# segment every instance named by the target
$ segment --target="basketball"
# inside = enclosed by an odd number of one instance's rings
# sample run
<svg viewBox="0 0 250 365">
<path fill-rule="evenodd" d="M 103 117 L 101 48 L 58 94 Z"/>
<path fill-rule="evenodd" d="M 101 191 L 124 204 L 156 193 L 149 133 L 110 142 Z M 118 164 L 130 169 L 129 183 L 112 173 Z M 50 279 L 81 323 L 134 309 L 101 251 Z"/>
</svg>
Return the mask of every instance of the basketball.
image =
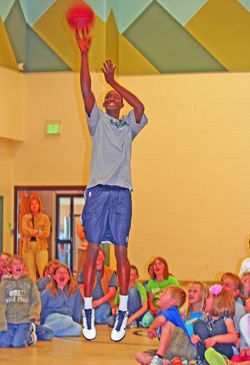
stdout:
<svg viewBox="0 0 250 365">
<path fill-rule="evenodd" d="M 75 5 L 68 9 L 66 16 L 67 21 L 70 27 L 74 29 L 90 29 L 94 24 L 95 17 L 92 8 L 87 4 L 83 2 L 84 3 Z"/>
</svg>

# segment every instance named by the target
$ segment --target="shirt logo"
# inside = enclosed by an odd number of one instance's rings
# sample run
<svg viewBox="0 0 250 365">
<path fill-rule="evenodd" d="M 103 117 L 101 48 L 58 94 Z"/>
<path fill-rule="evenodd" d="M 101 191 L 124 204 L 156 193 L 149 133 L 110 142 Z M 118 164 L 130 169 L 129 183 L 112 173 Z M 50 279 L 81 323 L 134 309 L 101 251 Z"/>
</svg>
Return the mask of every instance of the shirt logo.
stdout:
<svg viewBox="0 0 250 365">
<path fill-rule="evenodd" d="M 118 129 L 125 127 L 123 126 L 127 126 L 129 125 L 124 119 L 124 117 L 123 117 L 120 119 L 116 120 L 110 119 L 110 123 L 116 127 Z"/>
</svg>

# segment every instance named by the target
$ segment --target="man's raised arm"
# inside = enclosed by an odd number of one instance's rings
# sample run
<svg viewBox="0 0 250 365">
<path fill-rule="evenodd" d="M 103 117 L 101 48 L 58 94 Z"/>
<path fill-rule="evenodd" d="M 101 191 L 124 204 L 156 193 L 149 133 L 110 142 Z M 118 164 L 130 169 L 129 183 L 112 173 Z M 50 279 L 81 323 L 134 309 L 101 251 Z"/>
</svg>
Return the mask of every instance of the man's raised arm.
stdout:
<svg viewBox="0 0 250 365">
<path fill-rule="evenodd" d="M 128 104 L 132 106 L 134 110 L 135 118 L 135 119 L 138 124 L 141 120 L 144 112 L 144 106 L 140 100 L 137 97 L 124 87 L 122 86 L 115 80 L 114 75 L 116 66 L 114 65 L 110 59 L 107 59 L 103 64 L 102 71 L 104 74 L 106 82 L 115 90 L 126 100 Z"/>
<path fill-rule="evenodd" d="M 89 66 L 88 54 L 90 47 L 92 38 L 87 29 L 80 30 L 76 29 L 75 36 L 77 42 L 80 50 L 81 52 L 81 68 L 80 75 L 81 89 L 85 107 L 85 110 L 89 116 L 93 108 L 95 102 L 95 98 L 93 93 L 91 89 L 91 79 L 90 75 Z"/>
</svg>

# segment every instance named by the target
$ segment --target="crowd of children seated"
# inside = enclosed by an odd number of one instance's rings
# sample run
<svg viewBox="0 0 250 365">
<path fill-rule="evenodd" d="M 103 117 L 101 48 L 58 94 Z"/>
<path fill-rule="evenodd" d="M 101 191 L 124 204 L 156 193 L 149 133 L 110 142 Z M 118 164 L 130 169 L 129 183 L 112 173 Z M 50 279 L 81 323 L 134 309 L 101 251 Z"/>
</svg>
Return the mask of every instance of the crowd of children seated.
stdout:
<svg viewBox="0 0 250 365">
<path fill-rule="evenodd" d="M 130 273 L 127 328 L 145 327 L 149 338 L 159 337 L 159 345 L 157 349 L 138 353 L 135 359 L 142 365 L 170 365 L 198 364 L 223 365 L 236 363 L 250 365 L 250 270 L 242 273 L 240 277 L 234 273 L 227 272 L 222 275 L 221 280 L 208 288 L 200 281 L 190 282 L 187 292 L 180 287 L 178 281 L 169 271 L 167 261 L 162 257 L 157 257 L 148 265 L 149 279 L 144 282 L 140 281 L 137 266 L 131 265 Z M 50 261 L 44 271 L 44 276 L 35 282 L 30 278 L 22 256 L 1 253 L 0 260 L 0 347 L 24 347 L 34 345 L 37 340 L 46 341 L 55 337 L 78 336 L 82 334 L 84 291 L 84 278 L 82 273 L 76 279 L 69 268 L 58 260 Z M 110 268 L 104 265 L 105 252 L 100 248 L 96 266 L 97 270 L 94 293 L 94 306 L 96 313 L 95 319 L 98 324 L 114 325 L 115 317 L 119 302 L 119 289 L 116 278 L 116 273 Z M 186 303 L 185 308 L 180 308 Z"/>
</svg>

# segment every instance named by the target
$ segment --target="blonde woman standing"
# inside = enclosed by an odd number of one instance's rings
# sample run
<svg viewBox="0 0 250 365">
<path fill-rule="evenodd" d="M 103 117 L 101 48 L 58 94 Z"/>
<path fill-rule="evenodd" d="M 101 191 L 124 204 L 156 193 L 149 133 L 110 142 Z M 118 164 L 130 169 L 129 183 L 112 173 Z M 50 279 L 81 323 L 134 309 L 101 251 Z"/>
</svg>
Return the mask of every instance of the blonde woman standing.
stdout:
<svg viewBox="0 0 250 365">
<path fill-rule="evenodd" d="M 22 220 L 23 242 L 22 254 L 28 269 L 29 276 L 35 281 L 37 280 L 37 271 L 40 278 L 41 276 L 42 278 L 44 269 L 48 262 L 48 239 L 50 235 L 50 221 L 47 215 L 42 213 L 42 204 L 40 198 L 32 195 L 29 200 L 29 213 L 24 215 Z"/>
</svg>

